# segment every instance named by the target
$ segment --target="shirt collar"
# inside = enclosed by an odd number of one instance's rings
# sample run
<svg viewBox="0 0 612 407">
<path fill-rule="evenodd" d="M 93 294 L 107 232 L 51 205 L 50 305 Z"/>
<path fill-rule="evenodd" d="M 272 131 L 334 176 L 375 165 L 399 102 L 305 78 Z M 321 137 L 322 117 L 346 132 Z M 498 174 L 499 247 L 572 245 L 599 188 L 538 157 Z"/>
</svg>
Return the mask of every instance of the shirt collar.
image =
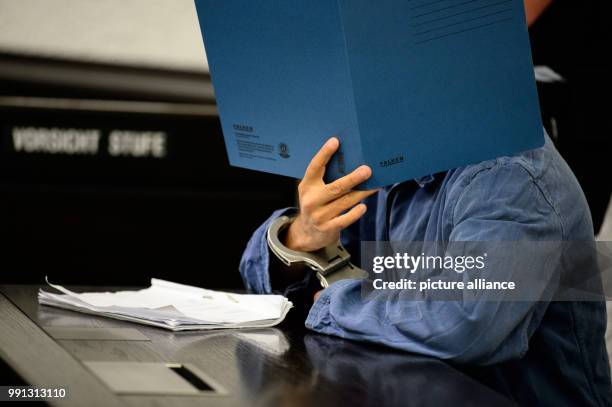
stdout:
<svg viewBox="0 0 612 407">
<path fill-rule="evenodd" d="M 425 187 L 428 184 L 435 180 L 435 179 L 434 175 L 429 175 L 422 177 L 413 179 L 421 188 Z M 396 183 L 388 187 L 386 187 L 390 190 L 407 181 Z"/>
<path fill-rule="evenodd" d="M 430 174 L 426 176 L 414 179 L 417 184 L 422 188 L 433 181 L 435 180 L 434 176 Z"/>
</svg>

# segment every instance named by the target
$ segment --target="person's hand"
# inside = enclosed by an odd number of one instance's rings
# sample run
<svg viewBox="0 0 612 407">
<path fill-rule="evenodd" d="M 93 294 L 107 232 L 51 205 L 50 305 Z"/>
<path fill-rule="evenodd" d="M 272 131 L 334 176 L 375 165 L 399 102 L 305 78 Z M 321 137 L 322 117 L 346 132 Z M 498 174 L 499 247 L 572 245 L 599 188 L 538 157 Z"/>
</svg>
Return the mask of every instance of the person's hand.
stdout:
<svg viewBox="0 0 612 407">
<path fill-rule="evenodd" d="M 524 0 L 525 9 L 528 26 L 531 27 L 539 18 L 543 13 L 551 4 L 554 0 Z"/>
<path fill-rule="evenodd" d="M 353 188 L 368 179 L 372 173 L 371 169 L 365 165 L 359 167 L 349 174 L 329 184 L 325 184 L 323 178 L 328 162 L 339 147 L 339 140 L 333 136 L 323 146 L 311 161 L 298 188 L 300 213 L 288 228 L 284 243 L 289 248 L 293 250 L 310 252 L 323 248 L 338 241 L 341 231 L 361 218 L 366 213 L 367 207 L 361 201 L 377 192 L 377 190 L 363 191 L 352 191 Z"/>
</svg>

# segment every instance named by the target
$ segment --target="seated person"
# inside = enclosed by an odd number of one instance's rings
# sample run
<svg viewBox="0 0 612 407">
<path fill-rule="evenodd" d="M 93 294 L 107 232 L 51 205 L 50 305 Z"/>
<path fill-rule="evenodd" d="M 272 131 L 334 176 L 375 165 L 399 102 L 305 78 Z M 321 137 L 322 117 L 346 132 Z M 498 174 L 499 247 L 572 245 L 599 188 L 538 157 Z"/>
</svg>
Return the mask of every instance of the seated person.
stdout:
<svg viewBox="0 0 612 407">
<path fill-rule="evenodd" d="M 342 178 L 328 184 L 323 181 L 326 165 L 339 147 L 339 139 L 331 138 L 313 158 L 299 186 L 299 212 L 289 208 L 277 211 L 252 235 L 241 260 L 240 272 L 249 291 L 259 293 L 281 292 L 293 299 L 304 298 L 305 322 L 307 328 L 320 333 L 379 344 L 437 358 L 471 369 L 499 391 L 523 405 L 612 405 L 610 374 L 604 339 L 607 315 L 602 301 L 511 301 L 481 304 L 472 304 L 459 301 L 414 301 L 414 307 L 407 307 L 400 301 L 368 301 L 362 296 L 360 280 L 341 280 L 320 291 L 312 271 L 283 265 L 268 248 L 266 235 L 269 224 L 281 215 L 293 212 L 297 215 L 282 237 L 284 245 L 293 250 L 311 252 L 335 243 L 339 238 L 356 261 L 360 241 L 431 241 L 442 242 L 465 241 L 593 241 L 594 234 L 588 206 L 578 182 L 547 136 L 543 147 L 512 156 L 503 157 L 396 184 L 376 191 L 355 191 L 354 187 L 370 177 L 372 170 L 364 165 Z M 532 259 L 535 270 L 553 260 L 543 255 Z M 500 273 L 513 274 L 510 266 Z"/>
</svg>

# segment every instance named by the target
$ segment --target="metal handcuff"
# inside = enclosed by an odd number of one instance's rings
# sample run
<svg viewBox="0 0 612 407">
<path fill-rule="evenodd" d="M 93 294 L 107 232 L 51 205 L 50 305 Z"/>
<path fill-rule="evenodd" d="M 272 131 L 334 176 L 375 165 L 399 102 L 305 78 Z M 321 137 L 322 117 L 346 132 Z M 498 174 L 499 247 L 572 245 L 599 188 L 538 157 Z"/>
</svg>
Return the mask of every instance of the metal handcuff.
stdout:
<svg viewBox="0 0 612 407">
<path fill-rule="evenodd" d="M 339 241 L 335 244 L 330 245 L 314 252 L 304 252 L 292 250 L 288 248 L 280 241 L 279 236 L 293 221 L 296 217 L 282 216 L 273 221 L 268 228 L 267 233 L 267 241 L 270 249 L 285 265 L 290 266 L 301 264 L 305 264 L 315 271 L 317 277 L 320 282 L 322 287 L 326 288 L 335 282 L 346 279 L 362 279 L 367 277 L 368 273 L 361 269 L 355 266 L 350 262 L 351 256 L 342 245 Z"/>
</svg>

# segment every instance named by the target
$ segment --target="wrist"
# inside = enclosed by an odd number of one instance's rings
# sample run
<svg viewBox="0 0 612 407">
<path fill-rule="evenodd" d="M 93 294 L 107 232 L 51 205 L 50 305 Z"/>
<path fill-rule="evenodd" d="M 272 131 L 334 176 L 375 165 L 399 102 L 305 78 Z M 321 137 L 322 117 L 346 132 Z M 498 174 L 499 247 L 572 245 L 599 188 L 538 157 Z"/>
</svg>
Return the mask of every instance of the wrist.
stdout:
<svg viewBox="0 0 612 407">
<path fill-rule="evenodd" d="M 310 249 L 304 244 L 313 241 L 310 237 L 303 240 L 302 236 L 307 235 L 308 230 L 300 226 L 300 219 L 281 216 L 270 223 L 267 230 L 267 241 L 270 251 L 287 266 L 291 267 L 298 264 L 306 265 L 316 272 L 316 276 L 324 289 L 336 281 L 347 279 L 359 279 L 367 277 L 367 273 L 350 263 L 350 255 L 337 239 L 335 244 L 331 244 L 320 249 Z M 289 246 L 283 242 L 288 242 Z"/>
<path fill-rule="evenodd" d="M 281 241 L 288 248 L 295 251 L 302 251 L 306 252 L 309 251 L 308 247 L 303 243 L 304 239 L 301 230 L 301 226 L 300 217 L 298 216 L 287 228 L 284 236 Z"/>
</svg>

